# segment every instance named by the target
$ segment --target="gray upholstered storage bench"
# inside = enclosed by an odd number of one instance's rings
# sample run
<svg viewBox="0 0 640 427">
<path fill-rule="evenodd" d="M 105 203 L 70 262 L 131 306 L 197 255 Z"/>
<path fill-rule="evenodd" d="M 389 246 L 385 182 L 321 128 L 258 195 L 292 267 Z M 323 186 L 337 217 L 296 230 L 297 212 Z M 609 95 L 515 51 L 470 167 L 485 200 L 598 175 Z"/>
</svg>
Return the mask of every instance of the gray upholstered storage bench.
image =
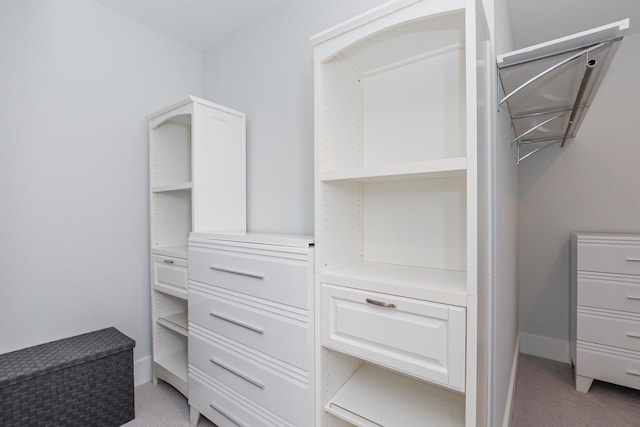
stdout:
<svg viewBox="0 0 640 427">
<path fill-rule="evenodd" d="M 133 372 L 133 354 L 134 341 L 113 327 L 76 336 L 0 355 L 0 427 L 47 426 L 65 427 L 70 426 L 96 426 L 113 427 L 121 425 L 135 418 Z"/>
</svg>

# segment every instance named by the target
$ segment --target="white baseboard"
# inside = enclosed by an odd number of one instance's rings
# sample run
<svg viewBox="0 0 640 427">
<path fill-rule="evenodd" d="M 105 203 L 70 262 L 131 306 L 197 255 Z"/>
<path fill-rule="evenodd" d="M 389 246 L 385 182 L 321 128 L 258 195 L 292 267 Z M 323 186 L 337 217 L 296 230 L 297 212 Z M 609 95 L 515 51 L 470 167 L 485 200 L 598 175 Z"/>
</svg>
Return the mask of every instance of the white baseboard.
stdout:
<svg viewBox="0 0 640 427">
<path fill-rule="evenodd" d="M 152 381 L 152 359 L 150 355 L 141 359 L 134 361 L 134 386 L 138 386 L 146 383 Z"/>
<path fill-rule="evenodd" d="M 516 343 L 514 352 L 511 372 L 506 404 L 505 407 L 505 411 L 503 419 L 503 427 L 509 427 L 511 416 L 511 412 L 515 390 L 519 357 L 520 349 L 520 336 L 518 336 Z"/>
<path fill-rule="evenodd" d="M 531 334 L 523 333 L 519 333 L 520 345 L 520 352 L 526 354 L 545 358 L 566 363 L 570 363 L 570 347 L 568 341 Z"/>
</svg>

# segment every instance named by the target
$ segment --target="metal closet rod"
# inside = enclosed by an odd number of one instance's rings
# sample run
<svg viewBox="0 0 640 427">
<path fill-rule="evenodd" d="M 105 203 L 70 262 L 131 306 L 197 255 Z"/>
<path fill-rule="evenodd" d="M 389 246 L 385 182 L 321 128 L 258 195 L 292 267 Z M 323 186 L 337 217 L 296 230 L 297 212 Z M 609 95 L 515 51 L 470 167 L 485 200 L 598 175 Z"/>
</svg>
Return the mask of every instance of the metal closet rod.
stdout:
<svg viewBox="0 0 640 427">
<path fill-rule="evenodd" d="M 530 79 L 518 87 L 508 94 L 501 100 L 500 99 L 499 105 L 503 104 L 506 101 L 514 95 L 532 83 L 543 77 L 558 68 L 578 58 L 604 46 L 611 43 L 614 40 L 609 40 L 611 41 L 604 42 L 594 45 L 571 56 L 559 62 L 540 73 Z"/>
<path fill-rule="evenodd" d="M 560 148 L 563 148 L 573 126 L 575 118 L 580 107 L 581 101 L 594 69 L 597 64 L 597 60 L 592 59 L 587 61 L 584 74 L 573 106 L 567 127 L 561 141 L 553 141 L 548 143 L 541 147 L 535 149 L 520 158 L 519 153 L 519 147 L 522 142 L 519 142 L 520 139 L 540 127 L 569 113 L 568 111 L 564 112 L 544 121 L 530 129 L 514 139 L 511 143 L 518 142 L 518 164 L 522 161 L 541 150 L 550 146 L 558 142 L 561 142 Z"/>
<path fill-rule="evenodd" d="M 597 59 L 592 59 L 587 61 L 586 67 L 572 110 L 567 127 L 563 136 L 560 147 L 563 148 L 573 126 L 575 118 L 580 106 L 581 101 L 594 69 L 597 64 Z"/>
<path fill-rule="evenodd" d="M 586 68 L 573 105 L 572 109 L 566 109 L 554 116 L 537 124 L 512 140 L 511 144 L 518 142 L 518 144 L 536 142 L 535 140 L 529 141 L 519 141 L 524 137 L 539 128 L 557 119 L 565 116 L 571 112 L 568 123 L 562 138 L 554 138 L 554 140 L 559 140 L 561 144 L 560 147 L 563 148 L 575 121 L 575 118 L 579 109 L 589 107 L 580 105 L 593 71 L 597 64 L 597 60 L 592 59 L 587 61 Z M 532 152 L 527 154 L 522 160 L 538 150 Z M 536 113 L 536 115 L 543 114 L 549 114 L 547 113 Z"/>
</svg>

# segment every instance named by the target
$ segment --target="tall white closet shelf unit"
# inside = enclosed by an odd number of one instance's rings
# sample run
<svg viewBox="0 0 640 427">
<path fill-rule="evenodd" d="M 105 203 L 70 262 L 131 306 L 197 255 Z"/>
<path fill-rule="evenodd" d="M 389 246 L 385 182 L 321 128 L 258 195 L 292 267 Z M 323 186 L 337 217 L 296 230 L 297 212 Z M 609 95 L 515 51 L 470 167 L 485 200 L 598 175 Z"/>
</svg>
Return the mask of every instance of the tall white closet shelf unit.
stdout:
<svg viewBox="0 0 640 427">
<path fill-rule="evenodd" d="M 488 181 L 477 174 L 486 172 L 485 158 L 478 162 L 478 152 L 486 153 L 490 133 L 488 37 L 481 2 L 458 0 L 402 0 L 390 2 L 313 37 L 315 64 L 315 126 L 316 354 L 317 426 L 483 426 L 482 416 L 477 415 L 478 378 L 486 378 L 487 362 L 478 352 L 478 336 L 489 333 L 479 325 L 478 307 L 485 308 L 478 278 L 478 248 L 479 240 L 478 185 Z"/>
<path fill-rule="evenodd" d="M 191 231 L 246 232 L 245 115 L 225 107 L 191 96 L 179 102 L 148 116 L 150 160 L 150 210 L 151 288 L 153 361 L 153 383 L 160 379 L 172 385 L 186 396 L 188 392 L 187 383 L 187 267 L 187 242 Z"/>
</svg>

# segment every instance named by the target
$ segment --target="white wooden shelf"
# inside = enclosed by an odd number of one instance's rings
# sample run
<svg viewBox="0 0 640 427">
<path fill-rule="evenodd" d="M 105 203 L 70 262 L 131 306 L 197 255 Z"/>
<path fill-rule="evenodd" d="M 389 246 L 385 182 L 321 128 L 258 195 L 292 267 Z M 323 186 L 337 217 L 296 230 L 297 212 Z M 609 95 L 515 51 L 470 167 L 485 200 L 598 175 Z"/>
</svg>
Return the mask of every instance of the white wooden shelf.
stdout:
<svg viewBox="0 0 640 427">
<path fill-rule="evenodd" d="M 446 270 L 381 263 L 369 262 L 362 262 L 325 272 L 320 275 L 320 282 L 390 294 L 465 307 L 467 298 L 466 272 L 462 271 Z"/>
<path fill-rule="evenodd" d="M 188 294 L 186 289 L 177 289 L 174 287 L 161 284 L 154 284 L 153 289 L 155 291 L 175 297 L 183 300 L 187 300 Z"/>
<path fill-rule="evenodd" d="M 171 184 L 153 187 L 151 190 L 154 193 L 159 193 L 163 192 L 176 191 L 191 190 L 193 186 L 192 187 L 192 182 L 181 182 L 179 183 Z"/>
<path fill-rule="evenodd" d="M 385 165 L 381 165 L 350 169 L 320 172 L 320 181 L 330 181 L 347 180 L 359 182 L 373 182 L 398 179 L 407 180 L 411 179 L 440 178 L 455 176 L 463 176 L 466 172 L 466 157 L 458 157 L 454 158 Z"/>
<path fill-rule="evenodd" d="M 159 317 L 157 321 L 159 325 L 163 326 L 172 330 L 186 337 L 188 335 L 187 320 L 187 312 L 182 312 L 174 314 L 167 316 Z"/>
<path fill-rule="evenodd" d="M 160 247 L 156 246 L 151 248 L 151 252 L 154 254 L 161 255 L 178 258 L 185 259 L 187 258 L 187 245 L 180 245 L 178 246 L 174 246 Z"/>
<path fill-rule="evenodd" d="M 437 426 L 443 427 L 465 426 L 465 400 L 463 395 L 452 392 L 364 363 L 326 404 L 325 411 L 358 427 L 400 426 L 409 427 Z"/>
</svg>

